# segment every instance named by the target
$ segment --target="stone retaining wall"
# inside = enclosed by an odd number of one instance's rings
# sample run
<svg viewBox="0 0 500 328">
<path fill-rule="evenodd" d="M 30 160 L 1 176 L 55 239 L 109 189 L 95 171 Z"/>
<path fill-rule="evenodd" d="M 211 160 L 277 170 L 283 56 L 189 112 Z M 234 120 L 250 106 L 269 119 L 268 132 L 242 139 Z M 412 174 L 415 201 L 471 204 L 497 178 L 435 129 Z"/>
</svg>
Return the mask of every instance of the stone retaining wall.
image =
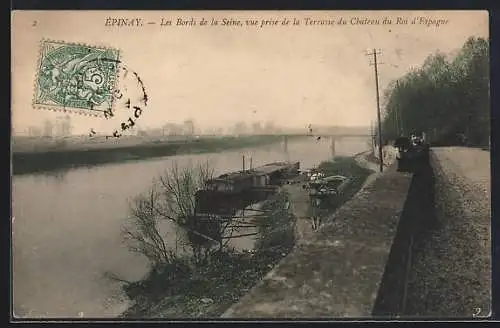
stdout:
<svg viewBox="0 0 500 328">
<path fill-rule="evenodd" d="M 238 303 L 229 309 L 222 317 L 227 318 L 330 318 L 353 317 L 371 317 L 405 202 L 411 179 L 410 175 L 398 173 L 393 168 L 380 175 L 352 199 L 339 209 L 318 232 L 308 237 L 299 245 L 253 289 Z"/>
</svg>

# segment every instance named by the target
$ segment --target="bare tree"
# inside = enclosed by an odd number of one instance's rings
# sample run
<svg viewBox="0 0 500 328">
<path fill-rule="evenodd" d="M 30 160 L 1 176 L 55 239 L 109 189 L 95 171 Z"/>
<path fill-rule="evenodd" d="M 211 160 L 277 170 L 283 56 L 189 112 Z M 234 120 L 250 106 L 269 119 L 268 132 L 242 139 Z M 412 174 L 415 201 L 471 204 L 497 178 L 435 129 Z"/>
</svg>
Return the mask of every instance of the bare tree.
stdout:
<svg viewBox="0 0 500 328">
<path fill-rule="evenodd" d="M 148 192 L 137 197 L 132 202 L 128 224 L 123 229 L 130 250 L 145 255 L 153 267 L 163 264 L 170 263 L 177 258 L 178 254 L 176 246 L 179 240 L 168 241 L 166 232 L 161 230 L 162 223 L 169 222 L 184 233 L 192 252 L 193 258 L 197 263 L 205 259 L 211 250 L 221 251 L 227 246 L 230 239 L 253 235 L 258 233 L 233 234 L 241 228 L 255 227 L 256 226 L 244 220 L 244 216 L 238 216 L 236 212 L 232 215 L 213 215 L 199 216 L 196 212 L 195 194 L 206 182 L 214 176 L 214 171 L 208 163 L 195 166 L 187 165 L 182 167 L 175 163 L 160 177 L 155 181 Z"/>
<path fill-rule="evenodd" d="M 192 246 L 194 252 L 198 254 L 197 250 L 217 241 L 208 234 L 204 234 L 196 222 L 195 213 L 195 192 L 202 187 L 205 181 L 213 177 L 213 170 L 208 163 L 196 166 L 188 165 L 181 168 L 175 162 L 159 179 L 155 181 L 147 193 L 141 194 L 132 201 L 130 212 L 129 221 L 123 228 L 127 245 L 131 251 L 137 252 L 145 256 L 150 262 L 153 267 L 160 264 L 169 263 L 178 255 L 174 245 L 169 245 L 166 233 L 161 230 L 160 226 L 167 221 L 173 224 L 174 228 L 180 228 L 186 232 L 189 240 L 193 235 L 198 237 L 198 243 Z M 179 240 L 171 240 L 172 244 Z"/>
</svg>

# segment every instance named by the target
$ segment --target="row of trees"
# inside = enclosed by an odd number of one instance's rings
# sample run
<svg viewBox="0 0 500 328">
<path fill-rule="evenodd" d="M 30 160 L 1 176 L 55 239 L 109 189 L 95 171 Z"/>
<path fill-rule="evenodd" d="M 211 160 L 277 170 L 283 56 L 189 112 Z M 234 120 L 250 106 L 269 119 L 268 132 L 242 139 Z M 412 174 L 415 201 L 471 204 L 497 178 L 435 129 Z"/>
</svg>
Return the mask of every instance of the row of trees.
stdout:
<svg viewBox="0 0 500 328">
<path fill-rule="evenodd" d="M 489 68 L 489 45 L 486 39 L 471 37 L 465 43 L 456 57 L 450 60 L 445 54 L 438 52 L 429 55 L 420 68 L 414 69 L 402 77 L 391 82 L 382 98 L 385 109 L 385 115 L 382 123 L 382 127 L 384 140 L 393 140 L 398 136 L 418 132 L 425 132 L 431 142 L 439 144 L 455 144 L 459 136 L 466 140 L 469 145 L 488 146 L 490 133 Z"/>
</svg>

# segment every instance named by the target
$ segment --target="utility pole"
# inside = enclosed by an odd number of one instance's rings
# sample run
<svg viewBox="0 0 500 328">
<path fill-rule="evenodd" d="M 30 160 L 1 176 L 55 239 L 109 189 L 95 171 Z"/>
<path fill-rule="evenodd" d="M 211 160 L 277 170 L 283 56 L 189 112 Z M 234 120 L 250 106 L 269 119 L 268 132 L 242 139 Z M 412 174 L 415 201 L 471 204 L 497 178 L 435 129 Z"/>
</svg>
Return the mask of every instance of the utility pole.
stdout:
<svg viewBox="0 0 500 328">
<path fill-rule="evenodd" d="M 377 53 L 376 49 L 373 49 L 371 53 L 370 53 L 366 55 L 373 56 L 374 64 L 373 62 L 375 77 L 376 94 L 377 110 L 378 129 L 379 143 L 378 151 L 379 155 L 380 171 L 381 173 L 383 170 L 383 164 L 382 141 L 382 131 L 381 120 L 380 105 L 379 90 L 378 75 L 378 71 L 377 54 L 380 54 L 380 52 Z"/>
<path fill-rule="evenodd" d="M 375 132 L 375 125 L 373 121 L 372 121 L 370 125 L 371 141 L 370 139 L 371 143 L 372 151 L 372 155 L 375 156 L 375 141 L 376 137 Z"/>
</svg>

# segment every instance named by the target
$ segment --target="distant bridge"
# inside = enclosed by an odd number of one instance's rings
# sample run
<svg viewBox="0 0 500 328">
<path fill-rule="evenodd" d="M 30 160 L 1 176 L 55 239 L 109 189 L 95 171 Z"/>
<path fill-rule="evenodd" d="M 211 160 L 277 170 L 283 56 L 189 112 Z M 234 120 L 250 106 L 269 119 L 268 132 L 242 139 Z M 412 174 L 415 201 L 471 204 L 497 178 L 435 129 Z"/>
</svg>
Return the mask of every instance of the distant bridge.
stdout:
<svg viewBox="0 0 500 328">
<path fill-rule="evenodd" d="M 323 133 L 319 133 L 317 134 L 288 134 L 283 136 L 283 147 L 285 152 L 289 151 L 288 150 L 288 141 L 290 137 L 306 137 L 313 138 L 317 140 L 322 139 L 330 140 L 331 144 L 331 150 L 332 156 L 335 156 L 336 151 L 335 150 L 338 142 L 339 142 L 343 139 L 362 139 L 366 141 L 371 140 L 372 136 L 369 134 L 357 134 L 353 133 L 351 134 L 347 133 L 345 134 Z"/>
<path fill-rule="evenodd" d="M 368 134 L 345 134 L 325 133 L 315 133 L 311 134 L 289 134 L 285 136 L 299 136 L 310 137 L 314 137 L 319 138 L 317 137 L 333 139 L 354 138 L 364 138 L 364 139 L 368 138 L 372 138 L 372 135 Z"/>
</svg>

